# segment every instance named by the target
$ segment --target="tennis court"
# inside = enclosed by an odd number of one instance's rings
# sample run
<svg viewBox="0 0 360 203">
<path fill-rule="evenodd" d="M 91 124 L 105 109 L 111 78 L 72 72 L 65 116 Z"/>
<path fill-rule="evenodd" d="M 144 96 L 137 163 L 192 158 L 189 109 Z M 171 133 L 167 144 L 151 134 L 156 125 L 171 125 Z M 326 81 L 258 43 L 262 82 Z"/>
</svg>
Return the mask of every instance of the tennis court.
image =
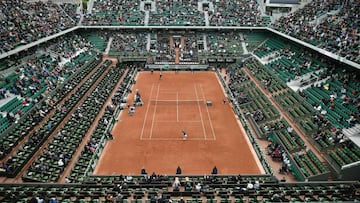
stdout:
<svg viewBox="0 0 360 203">
<path fill-rule="evenodd" d="M 216 137 L 211 120 L 209 110 L 210 106 L 207 105 L 208 100 L 207 100 L 201 84 L 186 84 L 170 89 L 166 86 L 160 84 L 153 84 L 150 93 L 150 99 L 146 107 L 146 111 L 143 125 L 140 137 L 141 140 L 182 140 L 181 131 L 185 130 L 189 136 L 186 140 L 216 140 Z"/>
<path fill-rule="evenodd" d="M 222 102 L 225 95 L 215 72 L 182 72 L 176 73 L 169 71 L 163 73 L 163 77 L 159 79 L 159 72 L 139 72 L 136 78 L 136 83 L 133 87 L 133 94 L 129 95 L 130 103 L 136 89 L 138 90 L 144 103 L 143 106 L 136 107 L 134 115 L 129 116 L 126 109 L 119 115 L 119 120 L 115 125 L 113 130 L 114 140 L 108 142 L 98 162 L 94 174 L 139 174 L 143 166 L 149 173 L 168 174 L 174 174 L 177 166 L 181 167 L 184 174 L 208 174 L 214 166 L 217 166 L 219 174 L 263 174 L 263 170 L 245 134 L 233 112 L 231 106 Z M 181 130 L 187 131 L 188 137 L 184 142 Z"/>
</svg>

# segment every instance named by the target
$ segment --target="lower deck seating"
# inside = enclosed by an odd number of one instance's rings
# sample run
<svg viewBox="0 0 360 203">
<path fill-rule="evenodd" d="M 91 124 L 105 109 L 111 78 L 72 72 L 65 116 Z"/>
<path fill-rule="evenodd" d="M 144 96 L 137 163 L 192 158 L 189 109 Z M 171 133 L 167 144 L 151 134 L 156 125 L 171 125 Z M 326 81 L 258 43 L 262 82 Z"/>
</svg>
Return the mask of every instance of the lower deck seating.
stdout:
<svg viewBox="0 0 360 203">
<path fill-rule="evenodd" d="M 68 164 L 79 145 L 82 141 L 84 137 L 101 108 L 103 103 L 106 101 L 107 97 L 111 91 L 111 87 L 113 87 L 124 72 L 124 70 L 116 69 L 110 69 L 105 76 L 85 100 L 76 110 L 72 115 L 72 116 L 64 125 L 54 139 L 50 141 L 46 148 L 49 153 L 43 152 L 32 165 L 32 166 L 23 177 L 23 181 L 56 182 L 63 171 Z M 111 61 L 106 60 L 98 69 L 97 74 L 94 74 L 88 81 L 93 82 L 97 80 L 111 64 Z M 92 85 L 94 84 L 89 84 L 89 89 Z M 59 164 L 61 160 L 63 164 Z M 62 150 L 59 149 L 61 145 Z"/>
<path fill-rule="evenodd" d="M 346 146 L 346 144 L 342 144 L 344 145 L 341 147 L 336 148 L 328 152 L 329 156 L 333 159 L 338 166 L 339 167 L 341 167 L 348 164 L 360 161 L 360 147 L 359 147 L 356 145 L 350 145 Z"/>
<path fill-rule="evenodd" d="M 59 202 L 125 202 L 153 202 L 155 197 L 162 197 L 162 202 L 178 202 L 181 198 L 187 202 L 212 202 L 212 200 L 217 200 L 221 202 L 283 202 L 297 201 L 301 202 L 312 201 L 329 201 L 333 202 L 356 201 L 360 201 L 360 195 L 356 192 L 360 187 L 359 183 L 354 181 L 350 182 L 315 182 L 293 183 L 278 183 L 273 176 L 259 175 L 230 176 L 225 175 L 213 176 L 186 176 L 188 180 L 185 182 L 185 176 L 179 175 L 181 185 L 179 191 L 172 188 L 172 184 L 175 180 L 175 176 L 167 176 L 155 174 L 154 182 L 143 182 L 143 176 L 125 176 L 121 175 L 113 176 L 90 176 L 89 179 L 97 180 L 94 182 L 88 182 L 81 184 L 0 184 L 0 201 L 5 203 L 16 202 L 27 202 L 33 199 L 40 198 L 47 202 L 51 200 L 55 200 Z M 198 192 L 193 185 L 201 180 L 202 189 Z M 255 187 L 250 188 L 249 183 L 255 184 Z M 184 190 L 189 186 L 189 190 Z"/>
<path fill-rule="evenodd" d="M 61 107 L 64 111 L 56 111 L 52 117 L 43 123 L 39 130 L 28 135 L 28 140 L 21 145 L 21 149 L 13 156 L 4 162 L 7 166 L 7 170 L 4 175 L 11 177 L 15 176 L 22 168 L 38 149 L 46 140 L 57 126 L 61 123 L 63 119 L 71 108 L 80 100 L 82 96 L 90 86 L 93 81 L 89 80 L 79 88 L 77 92 L 67 99 Z M 33 120 L 26 126 L 25 131 L 20 131 L 23 129 L 22 125 L 15 126 L 14 131 L 10 132 L 14 139 L 12 145 L 7 146 L 6 151 L 9 153 L 13 147 L 15 147 L 17 143 L 27 135 L 36 124 Z M 53 105 L 57 104 L 59 99 L 65 96 L 64 93 L 73 89 L 79 81 L 76 78 L 75 80 L 71 80 L 64 86 L 66 86 L 65 90 L 60 90 L 54 93 L 53 97 L 48 99 L 54 102 L 54 104 L 48 106 L 49 110 L 53 108 Z M 96 64 L 96 62 L 94 66 L 89 66 L 80 72 L 78 76 L 85 76 Z M 56 97 L 61 93 L 62 97 Z M 26 119 L 22 122 L 27 123 Z"/>
</svg>

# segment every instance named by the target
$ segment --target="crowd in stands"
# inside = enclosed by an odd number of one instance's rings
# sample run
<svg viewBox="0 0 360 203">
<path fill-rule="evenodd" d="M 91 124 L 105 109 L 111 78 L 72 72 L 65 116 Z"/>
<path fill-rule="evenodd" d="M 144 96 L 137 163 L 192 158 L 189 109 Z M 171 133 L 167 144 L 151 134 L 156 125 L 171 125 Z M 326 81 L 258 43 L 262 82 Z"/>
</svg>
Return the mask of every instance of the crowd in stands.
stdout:
<svg viewBox="0 0 360 203">
<path fill-rule="evenodd" d="M 326 72 L 325 58 L 315 53 L 300 47 L 295 44 L 286 44 L 283 40 L 275 38 L 271 38 L 264 43 L 260 46 L 254 49 L 255 54 L 264 60 L 269 60 L 270 62 L 264 65 L 269 69 L 275 72 L 283 82 L 288 82 L 292 80 L 296 80 L 308 73 L 312 73 L 312 75 L 309 79 L 301 80 L 300 86 L 305 86 L 312 82 L 325 78 L 327 75 L 322 73 Z"/>
<path fill-rule="evenodd" d="M 149 202 L 172 202 L 171 196 L 179 196 L 182 192 L 186 197 L 186 193 L 198 198 L 205 196 L 208 198 L 214 198 L 216 193 L 221 194 L 221 197 L 227 197 L 231 194 L 246 193 L 246 191 L 258 191 L 262 189 L 262 185 L 267 181 L 261 181 L 258 179 L 253 179 L 250 177 L 245 177 L 240 175 L 230 176 L 224 179 L 224 178 L 215 174 L 200 176 L 170 176 L 154 173 L 148 174 L 143 167 L 141 171 L 142 176 L 120 175 L 110 182 L 105 179 L 105 183 L 100 180 L 96 180 L 97 185 L 98 184 L 112 185 L 109 193 L 114 192 L 112 199 L 120 200 L 128 198 L 128 191 L 134 186 L 134 182 L 137 185 L 164 185 L 172 187 L 171 191 L 174 195 L 171 195 L 167 189 L 160 190 L 156 189 L 148 189 L 148 198 Z M 214 188 L 215 185 L 228 184 L 237 184 L 240 186 L 230 189 L 223 188 L 216 192 Z M 142 191 L 137 191 L 134 196 L 140 199 L 145 195 Z M 182 196 L 178 202 L 185 202 Z M 274 182 L 270 177 L 268 182 Z M 89 181 L 89 183 L 93 183 L 95 181 Z"/>
<path fill-rule="evenodd" d="M 10 94 L 19 96 L 21 102 L 16 109 L 17 111 L 11 108 L 3 109 L 2 112 L 7 117 L 10 122 L 14 122 L 18 121 L 23 114 L 31 107 L 36 104 L 45 96 L 42 94 L 52 90 L 60 83 L 57 83 L 63 79 L 65 73 L 67 73 L 66 69 L 61 70 L 56 68 L 57 66 L 57 60 L 48 55 L 39 54 L 31 56 L 16 68 L 15 71 L 11 77 L 6 77 L 2 85 L 3 88 L 2 91 L 6 97 L 10 97 Z M 39 110 L 40 115 L 43 113 Z M 36 117 L 35 113 L 33 116 Z"/>
<path fill-rule="evenodd" d="M 223 0 L 214 2 L 214 12 L 209 12 L 209 20 L 211 26 L 265 26 L 268 22 L 262 18 L 257 1 L 253 0 L 231 1 L 227 1 Z"/>
<path fill-rule="evenodd" d="M 308 56 L 310 55 L 313 57 L 310 53 L 305 50 L 304 50 L 300 53 L 296 53 L 292 51 L 287 47 L 287 48 L 279 50 L 277 54 L 277 56 L 279 56 L 285 58 L 289 61 L 291 61 L 291 65 L 285 64 L 280 61 L 278 61 L 269 64 L 272 69 L 291 73 L 295 76 L 294 77 L 290 77 L 289 76 L 288 81 L 291 79 L 295 79 L 304 74 L 307 70 L 311 69 L 311 71 L 315 71 L 320 69 L 322 67 L 318 64 L 314 63 L 312 58 Z M 314 68 L 310 67 L 314 65 Z"/>
<path fill-rule="evenodd" d="M 156 61 L 163 61 L 174 62 L 175 60 L 175 52 L 174 47 L 170 47 L 170 45 L 169 36 L 165 36 L 167 35 L 163 36 L 158 36 L 157 39 L 157 43 L 156 47 L 159 49 L 155 50 L 156 52 Z"/>
<path fill-rule="evenodd" d="M 226 70 L 226 75 L 230 76 L 229 77 L 229 79 L 228 86 L 236 100 L 237 100 L 237 103 L 241 105 L 242 104 L 248 103 L 250 100 L 247 95 L 243 92 L 239 90 L 239 85 L 247 81 L 250 81 L 250 79 L 247 75 L 242 73 L 242 72 L 235 70 Z"/>
<path fill-rule="evenodd" d="M 162 25 L 177 26 L 175 25 L 184 26 L 188 25 L 195 26 L 205 26 L 205 20 L 203 12 L 198 10 L 198 2 L 196 1 L 187 0 L 169 1 L 165 0 L 156 1 L 156 12 L 150 12 L 149 21 L 149 25 Z"/>
<path fill-rule="evenodd" d="M 327 146 L 340 146 L 348 145 L 353 146 L 352 142 L 342 133 L 341 128 L 334 127 L 334 120 L 329 119 L 327 112 L 323 113 L 323 109 L 330 111 L 340 119 L 352 123 L 351 127 L 359 121 L 358 117 L 358 105 L 352 106 L 353 102 L 358 100 L 358 81 L 355 74 L 349 74 L 350 69 L 337 69 L 337 63 L 321 62 L 317 61 L 312 58 L 318 56 L 304 51 L 302 59 L 311 63 L 313 62 L 327 68 L 318 79 L 325 81 L 308 88 L 317 88 L 316 92 L 317 99 L 309 99 L 309 103 L 314 105 L 315 111 L 310 105 L 302 104 L 299 96 L 294 93 L 281 91 L 280 96 L 276 99 L 284 110 L 289 112 L 290 115 L 297 115 L 296 119 L 303 119 L 307 121 L 299 121 L 301 128 L 306 122 L 314 132 L 312 139 L 320 144 L 319 150 Z M 306 177 L 310 177 L 328 173 L 329 171 L 316 157 L 311 150 L 307 151 L 305 147 L 304 142 L 294 131 L 291 127 L 279 126 L 274 127 L 270 122 L 260 123 L 266 121 L 266 110 L 262 111 L 264 107 L 254 109 L 258 103 L 263 103 L 258 91 L 252 91 L 252 83 L 242 79 L 247 75 L 240 69 L 231 71 L 229 84 L 228 85 L 234 95 L 237 95 L 236 91 L 242 90 L 251 97 L 253 101 L 248 104 L 241 105 L 245 114 L 250 116 L 264 128 L 265 133 L 276 140 L 281 140 L 282 145 L 271 143 L 268 148 L 270 157 L 283 161 L 279 172 L 286 173 L 293 169 L 290 164 L 293 158 L 299 165 L 299 169 L 303 172 L 294 171 L 296 178 L 301 173 Z M 356 162 L 359 158 L 356 156 L 357 148 L 345 146 L 342 150 L 332 150 L 330 156 L 341 166 Z M 268 72 L 265 66 L 257 65 L 253 65 L 255 61 L 250 61 L 246 66 L 257 79 L 265 87 L 272 86 L 266 82 L 276 79 L 273 74 L 264 74 Z M 307 95 L 300 91 L 300 96 L 307 98 Z M 313 115 L 311 122 L 306 120 Z M 237 79 L 232 81 L 235 75 Z M 317 141 L 322 140 L 322 144 Z M 286 51 L 284 55 L 290 52 Z M 289 158 L 288 156 L 286 152 L 289 152 Z M 351 112 L 349 117 L 348 112 Z M 329 129 L 332 129 L 330 133 Z"/>
<path fill-rule="evenodd" d="M 22 105 L 35 104 L 45 96 L 40 94 L 36 97 L 31 97 L 37 93 L 47 93 L 58 87 L 64 79 L 75 72 L 77 67 L 87 62 L 74 62 L 74 56 L 93 46 L 80 36 L 71 35 L 71 41 L 61 37 L 58 43 L 48 48 L 51 54 L 44 53 L 28 58 L 14 70 L 19 77 L 14 80 L 4 80 L 8 84 L 13 84 L 0 93 L 7 98 L 7 91 L 23 98 Z M 337 6 L 324 2 L 314 1 L 315 5 L 311 3 L 309 11 L 300 11 L 300 18 L 295 17 L 298 13 L 291 14 L 293 18 L 283 18 L 279 21 L 281 26 L 288 26 L 290 35 L 299 35 L 304 41 L 318 40 L 318 46 L 334 52 L 342 49 L 346 58 L 356 61 L 360 59 L 359 54 L 354 48 L 358 47 L 359 39 L 356 28 L 351 27 L 358 22 L 352 19 L 357 17 L 351 6 L 345 4 L 338 14 L 327 19 L 314 30 L 311 23 L 318 15 L 316 6 L 322 8 L 326 11 L 332 10 Z M 76 20 L 67 17 L 75 15 L 74 6 L 65 6 L 59 9 L 59 5 L 48 2 L 34 5 L 16 1 L 7 4 L 19 4 L 19 6 L 10 9 L 11 13 L 3 18 L 15 18 L 14 15 L 24 14 L 24 19 L 2 25 L 7 29 L 2 29 L 5 33 L 0 32 L 1 41 L 0 52 L 8 51 L 21 44 L 25 44 L 68 28 L 75 24 Z M 331 93 L 330 97 L 321 99 L 322 103 L 332 109 L 339 107 L 338 102 L 340 98 L 343 106 L 352 106 L 356 108 L 348 117 L 339 117 L 339 122 L 348 122 L 351 126 L 359 122 L 360 95 L 355 87 L 348 88 L 350 80 L 354 85 L 359 84 L 355 76 L 332 74 L 329 81 L 341 81 L 341 87 Z M 244 25 L 254 26 L 262 22 L 256 3 L 250 0 L 243 8 L 244 11 L 232 8 L 238 6 L 233 2 L 220 1 L 216 3 L 218 12 L 213 14 L 210 19 L 213 25 L 239 26 Z M 110 9 L 105 15 L 95 12 L 84 21 L 91 25 L 95 25 L 99 22 L 114 24 L 141 23 L 144 18 L 137 9 L 133 18 L 122 12 L 130 8 L 140 8 L 136 1 L 124 5 L 120 0 L 117 5 L 106 1 L 102 1 L 100 7 L 105 10 Z M 146 34 L 119 33 L 114 36 L 111 51 L 121 52 L 125 55 L 146 53 Z M 193 8 L 189 10 L 183 9 L 181 13 L 174 13 L 165 6 L 170 3 L 160 1 L 158 7 L 162 8 L 164 13 L 170 12 L 169 16 L 176 15 L 175 19 L 181 19 L 183 22 L 171 21 L 172 17 L 149 18 L 156 21 L 174 23 L 197 24 L 193 22 L 202 22 L 199 13 L 192 13 L 193 10 L 197 11 L 196 4 L 189 2 Z M 302 75 L 301 70 L 306 69 L 313 65 L 312 59 L 306 57 L 307 53 L 298 56 L 288 48 L 279 50 L 279 55 L 286 57 L 295 64 L 295 58 L 303 61 L 296 66 L 285 66 L 279 63 L 270 64 L 273 69 L 285 69 L 290 72 L 294 72 L 297 77 Z M 323 139 L 328 139 L 323 128 L 328 127 L 329 121 L 323 116 L 327 113 L 319 103 L 313 108 L 321 113 L 313 117 L 313 122 L 321 128 L 313 136 L 314 140 Z M 248 76 L 236 72 L 231 76 L 229 87 L 237 97 L 237 102 L 243 104 L 249 101 L 246 95 L 242 94 L 236 86 L 240 83 L 250 80 Z M 181 59 L 193 58 L 197 53 L 196 35 L 185 37 L 185 47 L 181 47 Z M 160 37 L 157 42 L 159 48 L 158 59 L 165 58 L 170 61 L 174 60 L 174 50 L 169 47 L 169 37 Z M 51 99 L 46 100 L 46 105 L 37 108 L 35 113 L 28 115 L 35 122 L 39 122 L 51 108 L 55 108 L 55 102 Z M 229 41 L 227 34 L 217 35 L 215 44 L 208 43 L 211 52 L 221 52 L 229 50 L 219 41 Z M 288 160 L 280 155 L 284 153 L 281 146 L 269 145 L 271 157 L 283 159 L 282 171 L 288 171 Z M 44 152 L 58 161 L 59 167 L 67 165 L 68 157 L 65 153 L 55 154 L 50 150 Z M 35 147 L 39 144 L 43 135 L 35 131 L 28 138 L 26 146 Z M 9 111 L 6 115 L 11 122 L 17 121 L 25 113 L 20 110 L 15 113 Z M 334 132 L 330 140 L 334 143 L 344 143 L 344 135 L 339 131 Z M 257 123 L 265 119 L 264 114 L 260 109 L 250 113 Z M 90 140 L 85 148 L 90 152 L 94 152 L 98 145 L 97 140 Z M 202 182 L 192 183 L 191 188 L 199 191 L 207 187 Z M 10 159 L 1 167 L 8 172 L 12 172 L 12 160 Z M 33 166 L 33 171 L 42 171 L 47 169 L 40 162 Z M 24 12 L 26 8 L 44 11 L 38 17 L 30 12 Z M 256 14 L 255 17 L 244 15 L 247 19 L 238 20 L 235 15 L 243 15 L 242 12 Z M 260 81 L 267 86 L 271 86 L 272 78 L 266 78 Z M 231 47 L 241 47 L 237 36 L 231 39 L 235 44 Z M 162 176 L 155 175 L 155 177 L 145 177 L 146 181 L 159 180 Z M 63 68 L 58 65 L 65 60 L 70 60 Z M 65 113 L 68 109 L 57 106 L 58 110 Z M 57 15 L 59 10 L 66 13 L 70 16 Z M 82 112 L 75 115 L 79 119 L 83 118 Z M 341 37 L 337 36 L 338 30 L 342 30 Z M 333 84 L 327 84 L 323 87 L 328 89 Z M 178 1 L 172 3 L 182 8 Z M 0 2 L 1 8 L 5 8 L 4 2 Z M 1 9 L 2 14 L 10 11 Z M 268 47 L 263 47 L 264 51 L 268 51 Z M 35 19 L 31 23 L 26 20 Z M 331 28 L 332 32 L 328 33 L 328 28 Z M 114 109 L 108 108 L 112 114 Z M 0 153 L 4 152 L 1 145 Z M 304 27 L 307 32 L 301 32 Z M 49 130 L 54 126 L 48 125 Z M 24 33 L 30 29 L 31 33 Z M 300 92 L 305 98 L 307 95 Z M 119 102 L 120 97 L 114 101 Z M 181 15 L 186 16 L 182 20 Z M 296 22 L 292 21 L 297 18 Z M 319 88 L 323 88 L 322 84 Z"/>
<path fill-rule="evenodd" d="M 64 60 L 67 60 L 72 58 L 79 54 L 81 52 L 86 51 L 91 48 L 95 46 L 94 45 L 90 43 L 91 42 L 87 40 L 81 36 L 76 34 L 69 34 L 69 35 L 58 37 L 60 38 L 56 39 L 56 43 L 53 44 L 46 48 L 47 51 L 51 51 L 52 53 L 56 53 L 57 56 L 60 57 L 60 62 Z"/>
<path fill-rule="evenodd" d="M 117 119 L 113 116 L 117 114 L 114 111 L 121 110 L 125 107 L 124 103 L 124 96 L 130 92 L 129 86 L 134 83 L 134 79 L 138 67 L 144 67 L 144 64 L 140 63 L 121 63 L 116 66 L 123 72 L 127 67 L 131 69 L 124 78 L 123 81 L 112 97 L 111 102 L 107 104 L 106 108 L 104 113 L 100 119 L 86 145 L 82 151 L 80 156 L 75 164 L 72 169 L 69 177 L 68 178 L 72 183 L 79 182 L 83 181 L 86 177 L 87 172 L 93 171 L 93 163 L 98 161 L 98 154 L 103 150 L 104 146 L 104 141 L 116 139 L 113 135 L 109 130 Z M 98 105 L 102 104 L 101 103 L 96 96 L 95 102 Z M 114 72 L 118 72 L 115 69 Z"/>
<path fill-rule="evenodd" d="M 257 2 L 253 0 L 231 1 L 219 1 L 211 3 L 213 5 L 212 10 L 209 9 L 209 5 L 205 3 L 201 6 L 195 1 L 186 0 L 168 1 L 163 0 L 155 1 L 154 9 L 152 4 L 143 4 L 139 1 L 126 2 L 122 0 L 111 1 L 107 0 L 103 0 L 99 1 L 95 1 L 91 14 L 87 14 L 83 22 L 84 24 L 89 25 L 145 25 L 145 11 L 149 11 L 149 16 L 148 25 L 153 26 L 161 26 L 165 25 L 170 26 L 204 26 L 206 23 L 204 11 L 209 11 L 209 17 L 210 25 L 215 26 L 265 26 L 270 23 L 270 19 L 262 17 Z"/>
<path fill-rule="evenodd" d="M 59 135 L 48 143 L 46 148 L 58 150 L 60 145 L 63 148 L 59 156 L 50 156 L 47 154 L 43 153 L 36 158 L 35 163 L 38 163 L 45 159 L 48 161 L 44 164 L 53 170 L 50 176 L 38 173 L 30 168 L 23 177 L 26 181 L 27 179 L 47 182 L 52 181 L 56 181 L 59 177 L 64 168 L 68 165 L 70 159 L 73 155 L 77 147 L 81 143 L 85 133 L 84 129 L 88 129 L 91 125 L 111 90 L 125 70 L 116 70 L 112 69 L 106 73 L 105 77 L 100 79 L 100 82 L 94 90 L 86 97 L 85 101 L 78 106 L 69 119 L 65 122 L 61 129 L 61 135 Z M 110 65 L 111 61 L 107 60 L 101 65 L 89 79 L 85 81 L 86 84 L 81 85 L 82 90 L 78 90 L 80 95 L 76 98 L 81 99 L 91 86 Z M 86 149 L 93 153 L 97 148 L 99 143 L 95 140 L 91 139 L 87 142 Z"/>
<path fill-rule="evenodd" d="M 316 112 L 326 117 L 332 124 L 341 129 L 354 126 L 358 122 L 359 114 L 359 81 L 356 76 L 358 74 L 350 74 L 350 72 L 357 72 L 349 67 L 345 68 L 334 61 L 331 62 L 319 54 L 294 45 L 290 46 L 286 45 L 283 40 L 273 38 L 268 40 L 255 50 L 255 54 L 262 58 L 273 55 L 276 57 L 264 66 L 267 70 L 274 73 L 285 82 L 295 82 L 291 84 L 301 87 L 299 95 L 307 100 Z M 266 87 L 273 86 L 274 80 L 271 75 L 265 76 L 265 71 L 260 71 L 249 66 L 249 69 L 254 70 L 253 74 L 264 76 L 258 78 Z M 302 115 L 314 111 L 306 107 L 292 115 Z M 288 101 L 279 101 L 284 105 Z M 324 122 L 325 125 L 329 126 L 329 124 Z M 315 127 L 319 123 L 314 123 Z"/>
<path fill-rule="evenodd" d="M 305 91 L 308 94 L 301 93 L 300 95 L 304 97 L 309 99 L 314 108 L 320 115 L 313 119 L 315 124 L 316 124 L 320 127 L 328 126 L 328 122 L 321 119 L 323 115 L 328 118 L 333 117 L 332 123 L 337 126 L 352 127 L 359 122 L 359 118 L 360 98 L 358 86 L 359 82 L 355 74 L 350 74 L 349 70 L 345 69 L 340 72 L 338 69 L 331 68 L 327 70 L 326 76 L 327 80 L 323 83 L 319 83 L 315 85 L 310 89 Z M 321 92 L 326 92 L 319 100 L 321 102 L 314 103 L 311 98 L 311 92 L 308 91 Z"/>
<path fill-rule="evenodd" d="M 111 45 L 110 52 L 119 53 L 117 54 L 129 56 L 134 55 L 145 55 L 147 52 L 146 48 L 147 40 L 147 33 L 141 33 L 119 32 L 113 35 L 113 40 Z"/>
<path fill-rule="evenodd" d="M 99 0 L 94 2 L 93 8 L 91 14 L 86 14 L 82 24 L 89 25 L 144 25 L 144 20 L 145 18 L 143 13 L 140 9 L 140 1 L 113 0 Z"/>
<path fill-rule="evenodd" d="M 73 19 L 74 21 L 79 22 L 80 18 L 79 12 L 82 12 L 78 6 L 78 4 L 68 3 L 64 3 L 59 5 L 66 13 L 69 17 Z"/>
<path fill-rule="evenodd" d="M 31 3 L 19 0 L 15 0 L 13 1 L 0 1 L 1 24 L 0 27 L 0 53 L 7 52 L 21 45 L 24 45 L 44 37 L 49 36 L 72 27 L 76 25 L 76 14 L 73 9 L 77 7 L 58 4 L 48 1 L 42 1 Z"/>
<path fill-rule="evenodd" d="M 250 113 L 254 120 L 257 122 L 263 121 L 265 118 L 263 112 L 260 110 L 256 110 Z"/>
<path fill-rule="evenodd" d="M 180 61 L 198 61 L 198 47 L 197 40 L 197 36 L 195 33 L 192 35 L 188 35 L 184 36 L 184 47 L 181 47 L 180 45 Z"/>
<path fill-rule="evenodd" d="M 360 1 L 345 1 L 341 3 L 338 1 L 328 1 L 316 0 L 309 3 L 303 8 L 286 16 L 279 19 L 272 27 L 293 37 L 298 38 L 309 43 L 346 58 L 347 59 L 359 63 L 360 59 L 359 51 L 358 47 L 360 42 L 359 35 L 359 20 L 357 12 L 360 5 Z M 326 15 L 322 22 L 318 22 L 318 19 L 324 16 Z M 329 12 L 335 12 L 332 14 L 326 14 Z"/>
<path fill-rule="evenodd" d="M 211 56 L 213 55 L 218 56 L 234 56 L 241 55 L 243 52 L 241 41 L 240 33 L 238 32 L 216 32 L 214 33 L 209 33 L 207 36 L 207 54 Z"/>
<path fill-rule="evenodd" d="M 289 202 L 293 201 L 300 202 L 355 202 L 359 200 L 359 195 L 357 191 L 360 185 L 356 182 L 331 182 L 313 183 L 309 182 L 303 183 L 280 183 L 272 177 L 266 176 L 259 176 L 239 175 L 214 177 L 216 181 L 212 184 L 206 177 L 198 176 L 186 176 L 181 177 L 175 176 L 171 176 L 158 184 L 148 184 L 141 181 L 142 177 L 137 176 L 115 175 L 113 176 L 92 176 L 86 184 L 7 184 L 1 185 L 4 191 L 1 197 L 3 202 L 47 202 L 51 203 L 64 202 L 85 202 L 89 201 L 104 202 L 124 202 L 131 201 L 136 202 L 163 203 L 169 203 L 202 202 L 205 198 L 207 202 L 254 202 L 258 201 L 275 202 Z M 185 188 L 181 185 L 181 192 L 174 191 L 168 188 L 173 180 L 178 178 L 181 183 L 188 179 L 188 182 L 194 183 L 201 179 L 210 184 L 202 193 L 195 190 L 182 192 Z M 163 176 L 155 174 L 154 176 Z"/>
<path fill-rule="evenodd" d="M 4 108 L 4 112 L 11 122 L 19 122 L 8 134 L 13 137 L 13 142 L 17 143 L 25 136 L 27 140 L 17 156 L 11 157 L 6 161 L 4 159 L 4 164 L 8 165 L 6 172 L 10 174 L 15 170 L 18 171 L 23 159 L 26 159 L 26 153 L 40 146 L 48 135 L 46 131 L 51 132 L 54 128 L 54 122 L 50 118 L 50 122 L 43 126 L 43 130 L 33 132 L 27 135 L 31 130 L 45 118 L 50 111 L 55 110 L 54 119 L 58 112 L 63 116 L 68 110 L 67 106 L 72 105 L 71 102 L 66 101 L 63 105 L 58 104 L 59 100 L 75 87 L 83 77 L 92 68 L 83 69 L 83 65 L 97 58 L 97 55 L 93 55 L 91 50 L 85 51 L 79 55 L 75 53 L 82 48 L 86 49 L 92 47 L 87 43 L 83 43 L 87 46 L 83 46 L 79 37 L 71 35 L 67 38 L 62 36 L 59 40 L 48 43 L 38 49 L 34 54 L 25 56 L 14 70 L 13 77 L 9 80 L 4 81 L 5 86 L 3 90 L 10 90 L 11 96 L 20 101 L 16 112 L 8 108 Z M 1 151 L 1 157 L 5 157 L 15 145 L 12 144 L 5 147 Z M 68 50 L 66 56 L 68 61 L 65 65 L 61 62 L 64 60 L 61 49 Z M 75 77 L 67 80 L 69 77 L 78 72 L 79 79 Z M 73 43 L 68 43 L 73 36 L 74 39 Z M 6 142 L 7 136 L 0 138 Z M 47 47 L 48 51 L 46 54 L 43 47 Z M 20 119 L 23 115 L 27 115 L 24 119 Z M 89 55 L 93 58 L 90 61 Z M 67 84 L 63 84 L 66 79 Z M 81 74 L 78 70 L 82 70 Z M 63 158 L 62 162 L 66 161 Z"/>
<path fill-rule="evenodd" d="M 8 97 L 9 93 L 20 96 L 22 99 L 22 103 L 23 107 L 35 104 L 39 101 L 46 95 L 60 85 L 67 78 L 77 70 L 77 67 L 87 62 L 76 59 L 81 58 L 85 53 L 85 55 L 90 53 L 91 44 L 79 36 L 77 35 L 71 35 L 66 37 L 62 37 L 58 39 L 51 45 L 45 49 L 39 49 L 35 54 L 25 57 L 15 69 L 13 74 L 5 78 L 5 80 L 2 84 L 2 91 L 4 97 Z M 11 121 L 16 121 L 16 113 L 20 116 L 25 112 L 18 111 L 16 112 L 3 112 L 9 117 Z M 40 108 L 38 113 L 44 118 L 44 111 Z M 51 99 L 46 103 L 52 106 Z"/>
<path fill-rule="evenodd" d="M 287 156 L 286 151 L 283 147 L 283 146 L 275 142 L 271 141 L 270 142 L 267 147 L 267 154 L 274 160 L 283 162 L 282 163 L 282 165 L 280 169 L 279 168 L 279 173 L 283 173 L 286 174 L 290 172 L 291 168 L 291 166 L 289 158 Z"/>
<path fill-rule="evenodd" d="M 339 13 L 326 19 L 326 21 L 320 24 L 316 31 L 315 35 L 321 43 L 319 47 L 331 52 L 336 53 L 349 60 L 359 63 L 360 59 L 359 54 L 360 56 L 359 48 L 360 44 L 359 29 L 359 25 L 360 21 L 358 15 L 358 11 L 360 7 L 360 1 L 347 1 L 347 5 L 345 3 Z"/>
</svg>

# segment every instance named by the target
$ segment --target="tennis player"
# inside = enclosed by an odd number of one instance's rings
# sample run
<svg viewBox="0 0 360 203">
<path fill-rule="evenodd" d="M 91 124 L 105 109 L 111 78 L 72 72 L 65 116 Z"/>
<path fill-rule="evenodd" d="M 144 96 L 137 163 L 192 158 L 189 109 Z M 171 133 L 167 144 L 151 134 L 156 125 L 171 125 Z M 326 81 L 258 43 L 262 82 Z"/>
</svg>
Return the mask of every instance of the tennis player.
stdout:
<svg viewBox="0 0 360 203">
<path fill-rule="evenodd" d="M 182 132 L 183 140 L 186 140 L 187 138 L 187 134 L 185 130 L 183 128 Z"/>
</svg>

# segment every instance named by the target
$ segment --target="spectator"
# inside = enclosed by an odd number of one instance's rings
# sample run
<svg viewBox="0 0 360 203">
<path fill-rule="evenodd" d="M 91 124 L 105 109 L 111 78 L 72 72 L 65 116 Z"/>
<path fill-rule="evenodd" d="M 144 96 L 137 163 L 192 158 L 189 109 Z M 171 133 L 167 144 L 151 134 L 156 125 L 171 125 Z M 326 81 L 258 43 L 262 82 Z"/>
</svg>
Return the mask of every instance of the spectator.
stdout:
<svg viewBox="0 0 360 203">
<path fill-rule="evenodd" d="M 216 166 L 214 166 L 214 168 L 212 170 L 212 174 L 215 175 L 218 173 L 218 170 Z"/>
<path fill-rule="evenodd" d="M 179 165 L 176 170 L 176 174 L 182 174 L 182 170 Z"/>
</svg>

